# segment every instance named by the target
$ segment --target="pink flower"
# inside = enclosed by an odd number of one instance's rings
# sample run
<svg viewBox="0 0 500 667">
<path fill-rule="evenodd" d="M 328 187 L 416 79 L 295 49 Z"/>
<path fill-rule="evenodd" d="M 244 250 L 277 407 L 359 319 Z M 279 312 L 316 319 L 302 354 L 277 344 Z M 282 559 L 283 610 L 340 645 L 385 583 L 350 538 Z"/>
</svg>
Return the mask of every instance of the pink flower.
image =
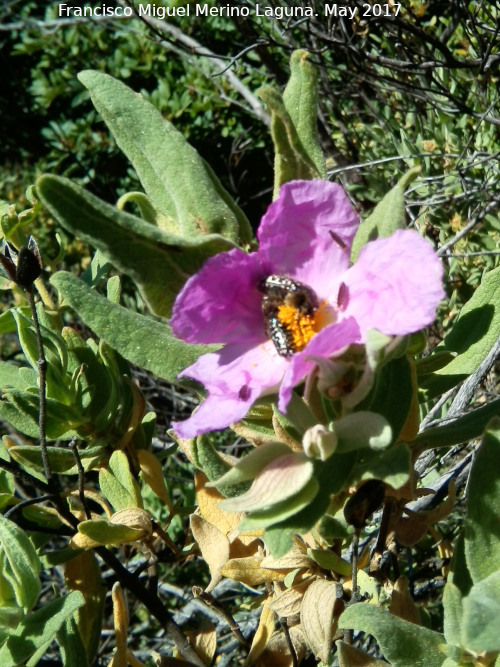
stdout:
<svg viewBox="0 0 500 667">
<path fill-rule="evenodd" d="M 387 335 L 405 335 L 419 330 L 433 321 L 438 303 L 443 298 L 442 267 L 431 245 L 414 231 L 398 230 L 389 238 L 381 238 L 364 246 L 355 265 L 349 267 L 350 248 L 358 225 L 358 218 L 341 187 L 323 180 L 287 182 L 281 189 L 278 199 L 271 204 L 263 218 L 258 232 L 259 250 L 248 255 L 237 248 L 208 259 L 199 272 L 190 278 L 176 299 L 171 320 L 174 334 L 188 343 L 224 343 L 222 350 L 204 355 L 180 374 L 202 382 L 208 393 L 207 398 L 187 421 L 172 424 L 178 435 L 184 438 L 223 428 L 245 417 L 252 404 L 261 396 L 278 392 L 278 409 L 285 413 L 293 389 L 316 367 L 311 357 L 333 357 L 350 344 L 364 342 L 368 330 L 374 328 Z M 266 282 L 269 276 L 278 276 L 277 280 L 306 290 L 309 297 L 288 304 L 282 299 L 270 298 Z M 275 341 L 284 340 L 280 355 Z M 269 332 L 279 329 L 272 342 Z M 263 307 L 263 300 L 271 302 L 269 308 Z"/>
</svg>

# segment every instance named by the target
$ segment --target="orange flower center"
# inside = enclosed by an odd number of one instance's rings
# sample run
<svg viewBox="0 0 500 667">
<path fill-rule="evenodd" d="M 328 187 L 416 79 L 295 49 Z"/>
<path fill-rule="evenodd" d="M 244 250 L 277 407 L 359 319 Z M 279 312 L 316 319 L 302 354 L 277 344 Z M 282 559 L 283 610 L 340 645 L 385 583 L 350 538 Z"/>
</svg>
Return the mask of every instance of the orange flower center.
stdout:
<svg viewBox="0 0 500 667">
<path fill-rule="evenodd" d="M 331 313 L 328 312 L 327 304 L 324 300 L 320 305 L 312 314 L 304 314 L 296 307 L 284 304 L 280 305 L 277 310 L 277 318 L 291 335 L 291 342 L 295 352 L 300 352 L 314 336 L 319 331 L 325 326 L 332 321 Z"/>
</svg>

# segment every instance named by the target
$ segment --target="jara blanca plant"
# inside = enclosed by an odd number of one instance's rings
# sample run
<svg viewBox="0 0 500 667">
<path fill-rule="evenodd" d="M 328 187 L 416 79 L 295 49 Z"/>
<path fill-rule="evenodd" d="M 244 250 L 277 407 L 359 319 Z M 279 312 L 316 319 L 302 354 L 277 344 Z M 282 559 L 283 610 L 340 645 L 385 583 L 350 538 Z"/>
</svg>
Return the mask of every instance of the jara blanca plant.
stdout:
<svg viewBox="0 0 500 667">
<path fill-rule="evenodd" d="M 193 665 L 217 664 L 225 649 L 215 628 L 186 633 L 170 612 L 157 581 L 167 559 L 180 566 L 201 557 L 211 575 L 194 588 L 195 595 L 212 606 L 225 579 L 253 590 L 253 602 L 224 615 L 240 646 L 231 663 L 262 666 L 311 664 L 423 666 L 500 665 L 500 640 L 496 628 L 500 602 L 500 476 L 497 463 L 500 444 L 500 401 L 453 409 L 452 390 L 491 366 L 500 333 L 499 268 L 487 274 L 443 340 L 431 351 L 425 334 L 445 300 L 443 265 L 424 228 L 408 228 L 405 215 L 405 190 L 421 173 L 418 167 L 403 175 L 363 221 L 342 186 L 329 181 L 316 131 L 316 72 L 306 51 L 293 53 L 286 90 L 262 89 L 259 94 L 269 110 L 275 153 L 274 196 L 254 235 L 249 221 L 204 160 L 148 101 L 101 71 L 85 71 L 79 76 L 99 114 L 136 171 L 144 191 L 127 193 L 113 207 L 64 177 L 42 175 L 33 189 L 34 207 L 44 207 L 63 230 L 87 242 L 95 251 L 88 270 L 80 276 L 51 269 L 52 297 L 44 282 L 38 249 L 25 236 L 26 217 L 8 208 L 2 218 L 5 271 L 19 298 L 0 318 L 1 333 L 17 333 L 20 348 L 16 363 L 1 361 L 0 417 L 11 426 L 1 451 L 0 592 L 0 664 L 36 664 L 55 639 L 65 664 L 91 665 L 98 650 L 104 601 L 103 564 L 113 572 L 112 597 L 116 646 L 113 665 L 141 664 L 129 642 L 126 594 L 137 599 L 165 632 L 165 655 L 174 653 Z M 428 535 L 440 544 L 440 556 L 452 561 L 442 573 L 443 632 L 432 627 L 411 596 L 410 565 L 399 565 L 401 548 L 409 552 Z M 132 365 L 197 397 L 199 404 L 187 417 L 170 420 L 171 448 L 165 453 L 154 444 L 155 415 L 148 411 Z M 436 450 L 482 439 L 470 471 L 463 530 L 446 546 L 435 524 L 455 512 L 455 479 L 463 468 L 422 480 Z M 193 467 L 197 507 L 189 515 L 190 537 L 178 528 L 186 514 L 181 493 L 166 484 L 162 461 L 180 451 Z M 40 572 L 63 566 L 65 591 L 51 599 L 41 594 Z M 121 305 L 120 274 L 129 276 L 149 314 Z M 226 445 L 236 439 L 245 446 L 240 456 L 228 455 Z M 256 629 L 244 620 L 251 606 L 260 610 Z M 26 278 L 20 259 L 39 267 Z M 24 498 L 21 485 L 32 485 L 36 497 Z M 447 415 L 449 419 L 429 426 L 433 414 Z M 362 642 L 362 632 L 373 636 L 378 644 Z M 75 317 L 93 333 L 85 333 L 75 325 Z"/>
</svg>

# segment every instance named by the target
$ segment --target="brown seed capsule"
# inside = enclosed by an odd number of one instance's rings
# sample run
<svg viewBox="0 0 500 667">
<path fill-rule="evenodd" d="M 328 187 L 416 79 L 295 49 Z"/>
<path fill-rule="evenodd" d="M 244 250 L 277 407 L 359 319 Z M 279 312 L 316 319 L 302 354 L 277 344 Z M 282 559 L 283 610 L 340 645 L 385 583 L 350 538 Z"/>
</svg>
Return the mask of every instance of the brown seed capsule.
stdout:
<svg viewBox="0 0 500 667">
<path fill-rule="evenodd" d="M 360 528 L 364 527 L 369 516 L 379 508 L 384 500 L 385 490 L 385 484 L 379 480 L 370 480 L 365 483 L 349 498 L 344 507 L 344 516 L 347 522 L 356 528 Z"/>
</svg>

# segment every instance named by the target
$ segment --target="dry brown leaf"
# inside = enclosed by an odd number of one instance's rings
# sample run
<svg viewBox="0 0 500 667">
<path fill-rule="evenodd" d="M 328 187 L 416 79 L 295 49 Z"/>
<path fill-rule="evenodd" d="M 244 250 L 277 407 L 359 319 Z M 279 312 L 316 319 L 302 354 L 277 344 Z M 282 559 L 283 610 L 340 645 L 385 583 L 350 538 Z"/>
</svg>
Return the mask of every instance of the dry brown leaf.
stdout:
<svg viewBox="0 0 500 667">
<path fill-rule="evenodd" d="M 266 556 L 263 560 L 262 565 L 268 569 L 283 570 L 281 569 L 293 570 L 301 568 L 311 568 L 314 564 L 305 551 L 305 546 L 304 548 L 294 545 L 285 555 L 279 558 L 275 558 L 270 555 Z"/>
<path fill-rule="evenodd" d="M 230 548 L 229 541 L 225 535 L 215 526 L 196 514 L 190 515 L 190 526 L 193 536 L 199 547 L 203 558 L 208 565 L 211 576 L 211 580 L 205 591 L 210 592 L 222 578 L 221 568 L 228 561 Z"/>
<path fill-rule="evenodd" d="M 164 479 L 162 467 L 160 462 L 150 450 L 140 449 L 137 452 L 137 457 L 142 474 L 145 482 L 153 491 L 165 504 L 168 508 L 171 514 L 173 511 L 173 507 L 167 491 Z"/>
<path fill-rule="evenodd" d="M 221 569 L 222 575 L 250 586 L 254 587 L 263 584 L 271 583 L 274 581 L 281 581 L 285 578 L 288 571 L 284 570 L 279 572 L 262 567 L 262 558 L 258 556 L 230 559 Z"/>
<path fill-rule="evenodd" d="M 127 607 L 123 593 L 120 585 L 117 581 L 113 587 L 112 591 L 113 613 L 113 618 L 115 635 L 116 647 L 112 662 L 113 667 L 127 667 L 127 632 L 129 620 Z"/>
<path fill-rule="evenodd" d="M 144 536 L 151 535 L 152 531 L 151 515 L 147 511 L 140 508 L 126 508 L 115 513 L 110 517 L 109 522 L 113 524 L 120 524 L 134 529 L 143 531 Z"/>
<path fill-rule="evenodd" d="M 260 540 L 256 539 L 253 539 L 246 544 L 242 539 L 238 538 L 234 539 L 234 541 L 231 540 L 231 536 L 228 536 L 230 543 L 230 559 L 239 558 L 250 557 L 254 555 L 258 552 L 260 545 Z"/>
<path fill-rule="evenodd" d="M 288 644 L 284 635 L 283 631 L 279 630 L 273 633 L 267 646 L 257 663 L 256 667 L 292 667 L 293 663 L 290 654 Z M 307 647 L 305 641 L 300 625 L 289 628 L 290 638 L 299 663 L 304 659 Z"/>
<path fill-rule="evenodd" d="M 341 640 L 336 642 L 337 650 L 337 654 L 339 661 L 339 667 L 387 667 L 388 663 L 382 660 L 376 660 L 359 649 L 355 648 Z"/>
<path fill-rule="evenodd" d="M 326 664 L 329 658 L 334 632 L 336 628 L 338 617 L 345 607 L 343 601 L 337 597 L 337 586 L 332 582 L 322 579 L 318 579 L 310 585 L 305 593 L 301 607 L 301 626 L 307 643 L 314 655 Z"/>
<path fill-rule="evenodd" d="M 203 619 L 199 627 L 194 631 L 185 633 L 189 639 L 190 644 L 192 645 L 196 652 L 206 666 L 211 665 L 217 646 L 217 636 L 213 624 L 207 619 Z"/>
<path fill-rule="evenodd" d="M 429 511 L 420 511 L 416 512 L 412 511 L 408 508 L 404 510 L 408 516 L 403 516 L 398 520 L 395 530 L 398 542 L 404 546 L 412 547 L 423 538 L 432 525 L 446 517 L 453 509 L 455 501 L 455 481 L 451 480 L 448 487 L 448 496 L 446 500 L 435 508 Z"/>
<path fill-rule="evenodd" d="M 219 529 L 223 533 L 227 535 L 236 528 L 245 516 L 243 513 L 238 513 L 228 512 L 224 510 L 219 506 L 219 502 L 225 498 L 214 488 L 206 488 L 206 484 L 208 479 L 202 471 L 195 474 L 195 482 L 196 496 L 201 516 Z"/>
<path fill-rule="evenodd" d="M 301 604 L 306 591 L 313 581 L 312 577 L 307 579 L 307 580 L 286 590 L 277 594 L 270 605 L 279 618 L 288 618 L 297 614 L 300 612 Z"/>
<path fill-rule="evenodd" d="M 259 621 L 259 625 L 253 638 L 251 647 L 248 655 L 243 666 L 248 667 L 254 664 L 266 648 L 274 630 L 275 620 L 275 616 L 269 605 L 270 600 L 267 600 L 263 606 L 261 615 Z"/>
<path fill-rule="evenodd" d="M 394 615 L 402 619 L 418 625 L 421 625 L 420 613 L 409 591 L 409 582 L 406 576 L 400 576 L 394 584 L 392 592 L 391 602 L 388 610 Z"/>
<path fill-rule="evenodd" d="M 101 546 L 103 545 L 90 538 L 80 533 L 76 533 L 76 534 L 72 536 L 69 543 L 71 548 L 76 549 L 90 549 Z"/>
</svg>

